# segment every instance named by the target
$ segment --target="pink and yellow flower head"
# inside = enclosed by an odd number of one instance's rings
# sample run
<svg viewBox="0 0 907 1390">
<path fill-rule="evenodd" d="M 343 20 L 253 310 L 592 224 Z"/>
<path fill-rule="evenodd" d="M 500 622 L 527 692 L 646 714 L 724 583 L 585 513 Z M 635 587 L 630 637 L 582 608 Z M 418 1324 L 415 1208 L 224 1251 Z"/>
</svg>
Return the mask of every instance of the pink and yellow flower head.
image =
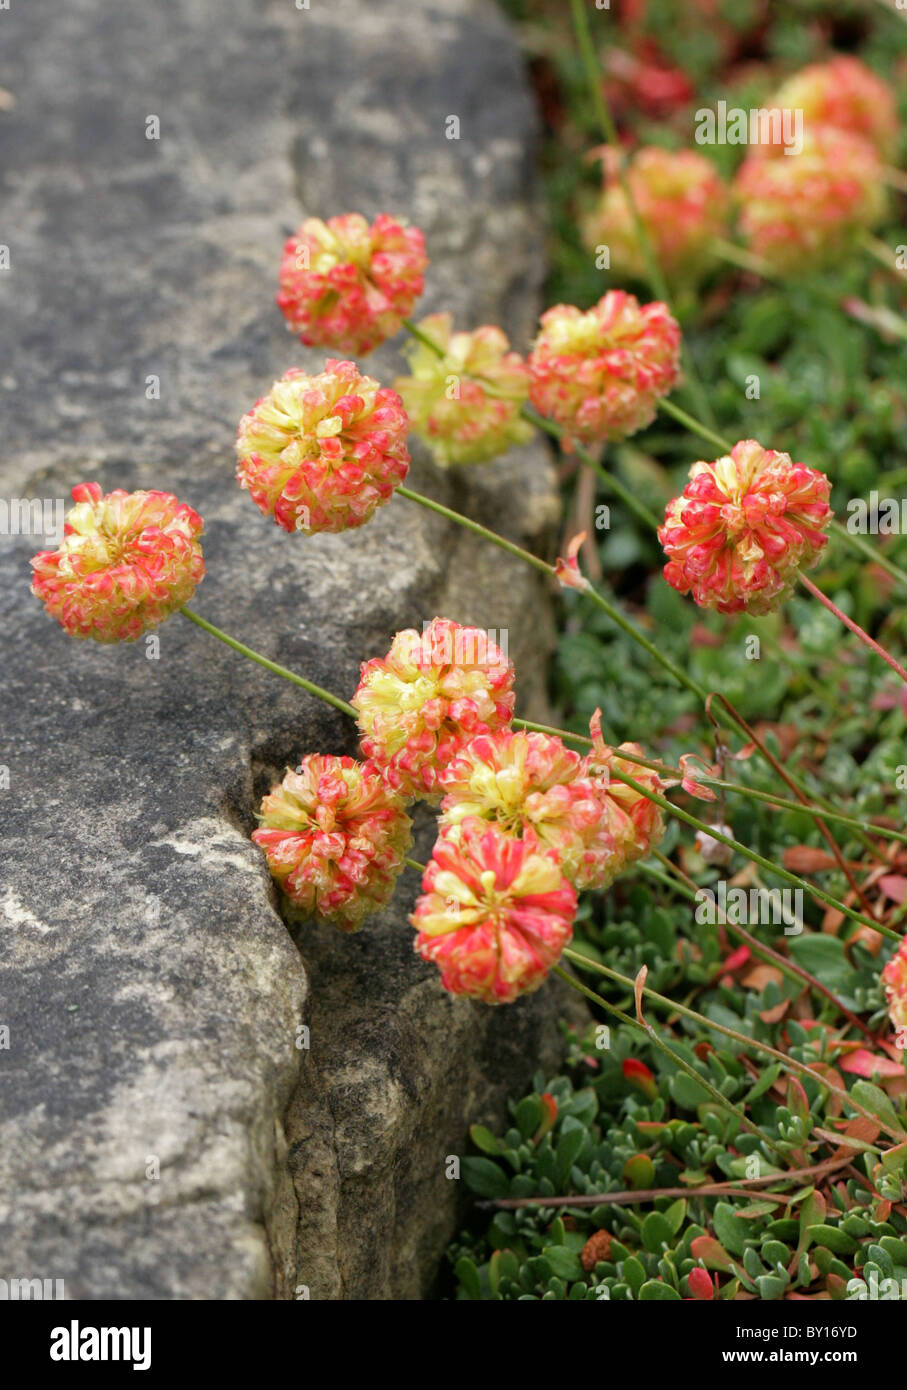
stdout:
<svg viewBox="0 0 907 1390">
<path fill-rule="evenodd" d="M 846 254 L 860 231 L 873 227 L 884 217 L 887 199 L 879 158 L 873 146 L 861 137 L 827 126 L 805 133 L 801 153 L 788 155 L 782 145 L 760 146 L 745 159 L 736 176 L 733 190 L 740 207 L 740 231 L 751 249 L 781 274 L 816 269 Z"/>
<path fill-rule="evenodd" d="M 756 440 L 739 441 L 728 456 L 693 465 L 683 494 L 669 503 L 658 535 L 669 561 L 663 571 L 666 581 L 681 594 L 691 593 L 697 604 L 728 614 L 746 610 L 758 616 L 771 611 L 791 588 L 799 570 L 814 567 L 827 541 L 824 533 L 832 518 L 829 480 L 822 472 L 792 461 L 788 454 L 764 449 Z"/>
<path fill-rule="evenodd" d="M 328 921 L 343 931 L 356 931 L 366 916 L 382 907 L 389 901 L 411 843 L 411 823 L 400 797 L 392 791 L 376 768 L 348 757 L 308 755 L 262 800 L 260 826 L 251 837 L 265 852 L 270 873 L 282 889 L 289 903 L 302 914 Z"/>
<path fill-rule="evenodd" d="M 290 328 L 308 346 L 320 346 L 357 357 L 367 353 L 398 332 L 423 290 L 423 273 L 428 263 L 423 233 L 417 228 L 406 226 L 383 212 L 370 225 L 362 214 L 354 213 L 334 217 L 325 222 L 314 217 L 305 220 L 296 235 L 285 242 L 277 300 Z"/>
<path fill-rule="evenodd" d="M 363 662 L 360 683 L 351 701 L 357 712 L 363 753 L 381 767 L 391 786 L 410 796 L 435 796 L 440 793 L 439 774 L 469 738 L 510 724 L 514 703 L 512 663 L 484 631 L 435 617 L 422 634 L 411 628 L 397 633 L 386 657 Z"/>
<path fill-rule="evenodd" d="M 859 60 L 851 56 L 837 55 L 828 61 L 809 65 L 791 76 L 776 93 L 770 105 L 781 110 L 802 111 L 805 130 L 810 132 L 826 126 L 868 139 L 883 159 L 892 159 L 897 146 L 899 125 L 894 94 L 885 82 Z"/>
<path fill-rule="evenodd" d="M 529 370 L 523 359 L 509 348 L 508 339 L 500 328 L 486 325 L 471 332 L 452 332 L 452 314 L 441 313 L 427 317 L 417 326 L 442 349 L 442 356 L 417 339 L 404 349 L 412 375 L 398 378 L 393 385 L 401 396 L 413 430 L 431 446 L 436 462 L 442 466 L 484 462 L 532 439 L 533 427 L 519 415 L 529 393 Z"/>
<path fill-rule="evenodd" d="M 542 851 L 530 836 L 518 840 L 498 826 L 477 818 L 467 818 L 452 832 L 441 832 L 423 879 L 423 892 L 410 919 L 417 931 L 415 948 L 422 958 L 438 965 L 444 989 L 493 1004 L 507 1003 L 538 988 L 571 940 L 577 896 L 552 856 Z"/>
<path fill-rule="evenodd" d="M 299 369 L 289 369 L 239 422 L 236 448 L 238 457 L 237 478 L 262 511 L 288 532 L 338 532 L 364 525 L 379 506 L 387 502 L 408 472 L 407 418 L 398 394 L 359 372 L 354 362 L 328 359 L 324 371 L 312 377 Z"/>
<path fill-rule="evenodd" d="M 595 784 L 583 777 L 581 756 L 566 748 L 560 739 L 540 733 L 502 729 L 472 738 L 440 774 L 439 781 L 444 793 L 440 826 L 456 828 L 468 818 L 480 817 L 517 836 L 532 835 L 537 845 L 555 855 L 563 875 L 578 889 L 596 887 L 606 878 L 614 847 L 608 820 Z"/>
<path fill-rule="evenodd" d="M 659 265 L 672 282 L 692 281 L 710 264 L 712 241 L 726 233 L 731 204 L 729 190 L 708 158 L 692 151 L 673 151 L 652 146 L 639 148 L 626 168 L 626 177 L 634 203 Z M 616 153 L 609 147 L 602 152 L 606 186 L 584 224 L 585 240 L 590 247 L 608 246 L 611 270 L 640 279 L 646 278 L 647 268 L 632 212 L 620 182 Z"/>
<path fill-rule="evenodd" d="M 633 295 L 612 289 L 587 313 L 568 305 L 557 305 L 541 315 L 541 328 L 529 359 L 531 378 L 530 399 L 538 411 L 565 427 L 564 447 L 570 449 L 576 440 L 589 445 L 622 439 L 645 427 L 653 419 L 658 398 L 669 393 L 679 380 L 681 336 L 679 327 L 663 302 L 640 305 Z"/>
<path fill-rule="evenodd" d="M 648 791 L 665 796 L 665 785 L 656 772 L 620 756 L 621 752 L 642 756 L 642 748 L 636 743 L 623 743 L 616 749 L 604 743 L 601 731 L 601 710 L 596 710 L 590 722 L 593 750 L 582 760 L 581 775 L 594 787 L 603 808 L 612 842 L 612 851 L 605 865 L 605 874 L 593 886 L 606 888 L 633 863 L 649 855 L 662 839 L 665 830 L 664 815 L 660 807 L 634 788 L 619 780 L 617 774 L 626 773 Z"/>
<path fill-rule="evenodd" d="M 882 978 L 885 988 L 889 1014 L 892 1024 L 899 1036 L 903 1036 L 907 1026 L 907 941 L 902 940 L 897 949 L 882 971 Z"/>
<path fill-rule="evenodd" d="M 83 483 L 71 489 L 75 505 L 66 517 L 63 540 L 57 550 L 41 552 L 31 560 L 34 571 L 32 590 L 48 611 L 71 636 L 107 643 L 135 640 L 189 601 L 205 572 L 200 542 L 204 522 L 194 510 L 170 494 L 157 491 L 114 491 L 104 496 L 98 483 Z"/>
</svg>

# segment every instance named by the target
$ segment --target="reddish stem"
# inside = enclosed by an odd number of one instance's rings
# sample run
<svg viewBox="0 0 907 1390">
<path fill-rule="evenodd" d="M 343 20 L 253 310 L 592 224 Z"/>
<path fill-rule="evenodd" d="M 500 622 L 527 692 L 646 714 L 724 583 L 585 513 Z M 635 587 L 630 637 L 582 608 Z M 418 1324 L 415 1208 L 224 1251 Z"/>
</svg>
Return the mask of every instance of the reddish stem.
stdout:
<svg viewBox="0 0 907 1390">
<path fill-rule="evenodd" d="M 833 601 L 825 594 L 807 577 L 802 572 L 799 576 L 801 582 L 811 594 L 815 597 L 873 652 L 883 660 L 907 683 L 907 671 L 879 644 L 858 624 L 835 605 Z"/>
</svg>

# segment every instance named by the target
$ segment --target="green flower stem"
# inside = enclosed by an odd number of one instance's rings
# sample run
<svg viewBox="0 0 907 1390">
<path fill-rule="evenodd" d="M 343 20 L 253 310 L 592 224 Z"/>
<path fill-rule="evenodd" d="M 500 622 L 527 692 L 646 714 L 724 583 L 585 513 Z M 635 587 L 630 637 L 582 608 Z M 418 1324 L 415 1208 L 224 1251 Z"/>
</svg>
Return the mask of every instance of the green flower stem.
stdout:
<svg viewBox="0 0 907 1390">
<path fill-rule="evenodd" d="M 734 242 L 721 238 L 715 238 L 711 244 L 711 250 L 717 256 L 735 266 L 773 282 L 778 278 L 773 268 L 768 261 Z"/>
<path fill-rule="evenodd" d="M 185 617 L 229 647 L 271 672 L 289 681 L 355 719 L 357 715 L 355 709 L 349 704 L 325 689 L 309 681 L 286 668 L 270 660 L 227 634 L 184 605 L 178 611 Z"/>
<path fill-rule="evenodd" d="M 656 531 L 660 523 L 654 513 L 636 498 L 623 482 L 596 460 L 592 454 L 580 444 L 574 442 L 573 451 L 583 464 L 591 469 L 625 506 L 645 525 Z M 557 439 L 562 441 L 566 431 L 555 422 L 539 415 L 532 409 L 525 407 L 520 412 L 523 418 L 540 430 Z"/>
<path fill-rule="evenodd" d="M 906 272 L 897 266 L 897 255 L 887 244 L 867 231 L 862 231 L 858 237 L 858 244 L 871 256 L 899 279 L 903 279 Z M 893 169 L 886 171 L 886 181 L 900 192 L 907 192 L 907 179 L 901 171 Z"/>
<path fill-rule="evenodd" d="M 805 575 L 801 572 L 798 577 L 801 584 L 841 622 L 852 633 L 872 652 L 883 660 L 907 684 L 907 671 L 857 623 L 846 614 L 821 590 Z"/>
<path fill-rule="evenodd" d="M 670 308 L 671 300 L 668 284 L 654 251 L 648 232 L 640 215 L 624 165 L 624 155 L 614 118 L 605 95 L 600 68 L 588 21 L 584 0 L 571 0 L 571 11 L 574 31 L 584 68 L 591 101 L 605 140 L 617 157 L 617 169 L 619 182 L 630 213 L 636 238 L 643 256 L 649 281 L 656 296 Z M 696 396 L 697 407 L 706 418 L 711 418 L 711 407 L 684 339 L 682 348 L 690 391 Z"/>
<path fill-rule="evenodd" d="M 551 577 L 556 577 L 555 567 L 495 532 L 460 513 L 401 484 L 396 490 L 397 494 L 419 505 L 440 515 L 497 546 L 510 554 L 519 558 L 537 570 Z"/>
<path fill-rule="evenodd" d="M 772 862 L 757 852 L 746 847 L 732 837 L 725 835 L 717 826 L 708 824 L 675 805 L 659 794 L 648 789 L 627 774 L 622 774 L 620 780 L 666 812 L 673 815 L 719 842 L 728 846 L 769 872 L 773 873 L 829 906 L 843 913 L 855 921 L 897 941 L 902 939 L 899 935 L 880 923 L 853 910 L 820 888 Z"/>
<path fill-rule="evenodd" d="M 730 452 L 732 445 L 730 441 L 716 432 L 674 403 L 668 397 L 662 397 L 657 402 L 658 408 L 681 424 L 690 432 L 696 434 L 721 449 L 726 453 Z"/>
<path fill-rule="evenodd" d="M 445 517 L 529 564 L 537 570 L 557 580 L 556 568 L 528 551 L 469 518 L 401 484 L 396 490 L 399 495 Z M 581 592 L 608 616 L 611 620 L 681 684 L 703 701 L 707 698 L 705 689 L 694 681 L 670 658 L 663 653 L 628 620 L 590 583 Z"/>
<path fill-rule="evenodd" d="M 656 1049 L 705 1089 L 718 1106 L 732 1115 L 741 1127 L 757 1135 L 765 1146 L 772 1150 L 784 1163 L 788 1162 L 788 1156 L 747 1117 L 745 1112 L 727 1098 L 708 1080 L 663 1040 L 651 1024 L 643 1019 L 635 1019 L 616 1006 L 603 999 L 561 967 L 556 965 L 552 971 L 571 986 L 594 1001 L 623 1023 L 645 1034 Z"/>
<path fill-rule="evenodd" d="M 878 1126 L 901 1143 L 905 1140 L 904 1132 L 887 1124 L 879 1117 L 859 1104 L 849 1093 L 813 1070 L 808 1064 L 800 1062 L 769 1045 L 708 1018 L 687 1006 L 670 999 L 644 985 L 641 992 L 657 1005 L 691 1020 L 701 1027 L 728 1037 L 747 1049 L 759 1052 L 782 1064 L 786 1070 L 799 1073 L 833 1094 L 874 1124 Z M 633 993 L 635 986 L 633 980 L 569 947 L 561 954 L 581 969 L 590 969 L 605 976 Z M 596 1003 L 605 1004 L 600 996 L 588 991 Z"/>
<path fill-rule="evenodd" d="M 879 550 L 875 549 L 864 537 L 848 531 L 845 526 L 833 519 L 829 527 L 829 531 L 872 564 L 877 565 L 892 577 L 903 589 L 907 590 L 907 574 Z"/>
</svg>

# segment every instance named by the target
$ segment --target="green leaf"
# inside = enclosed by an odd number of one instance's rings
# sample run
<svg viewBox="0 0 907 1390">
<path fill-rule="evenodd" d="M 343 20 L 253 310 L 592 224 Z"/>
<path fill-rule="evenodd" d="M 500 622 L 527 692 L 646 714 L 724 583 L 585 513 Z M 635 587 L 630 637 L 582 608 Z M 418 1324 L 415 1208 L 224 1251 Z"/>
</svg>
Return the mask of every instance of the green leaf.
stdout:
<svg viewBox="0 0 907 1390">
<path fill-rule="evenodd" d="M 681 1301 L 681 1296 L 678 1291 L 666 1283 L 651 1279 L 642 1285 L 638 1294 L 638 1301 Z"/>
<path fill-rule="evenodd" d="M 567 1127 L 569 1121 L 565 1121 L 556 1148 L 556 1160 L 558 1181 L 562 1184 L 566 1182 L 575 1161 L 586 1142 L 587 1130 L 576 1121 L 572 1121 L 575 1127 Z"/>
<path fill-rule="evenodd" d="M 675 1232 L 670 1223 L 662 1213 L 654 1211 L 648 1214 L 642 1223 L 641 1237 L 644 1247 L 652 1253 L 660 1253 L 664 1244 L 670 1246 Z"/>
<path fill-rule="evenodd" d="M 885 1124 L 904 1131 L 904 1124 L 886 1093 L 877 1086 L 865 1080 L 861 1079 L 854 1084 L 851 1093 L 856 1101 Z"/>
<path fill-rule="evenodd" d="M 687 1205 L 686 1199 L 682 1198 L 678 1198 L 664 1211 L 663 1215 L 670 1226 L 673 1234 L 676 1235 L 680 1230 L 683 1224 L 685 1218 Z"/>
<path fill-rule="evenodd" d="M 481 1283 L 478 1270 L 473 1260 L 463 1255 L 457 1262 L 454 1271 L 459 1282 L 470 1298 L 474 1300 L 482 1300 Z"/>
<path fill-rule="evenodd" d="M 735 1217 L 735 1209 L 727 1203 L 719 1202 L 716 1206 L 713 1216 L 713 1224 L 716 1236 L 726 1250 L 735 1255 L 742 1256 L 744 1252 L 744 1242 L 746 1238 L 746 1230 Z"/>
<path fill-rule="evenodd" d="M 858 1248 L 858 1243 L 839 1227 L 834 1227 L 827 1224 L 816 1224 L 808 1227 L 806 1233 L 810 1241 L 824 1246 L 835 1254 L 849 1255 L 854 1253 Z"/>
<path fill-rule="evenodd" d="M 516 1107 L 515 1114 L 516 1125 L 523 1139 L 529 1139 L 539 1127 L 542 1117 L 542 1103 L 538 1095 L 531 1095 L 523 1098 Z"/>
<path fill-rule="evenodd" d="M 496 1137 L 486 1127 L 476 1124 L 470 1126 L 469 1131 L 470 1137 L 475 1146 L 488 1154 L 500 1154 L 505 1147 L 504 1141 Z"/>
<path fill-rule="evenodd" d="M 672 1098 L 677 1105 L 684 1109 L 695 1110 L 701 1105 L 711 1099 L 707 1090 L 684 1072 L 679 1071 L 670 1076 L 669 1087 Z"/>
<path fill-rule="evenodd" d="M 583 1277 L 584 1271 L 578 1255 L 567 1247 L 560 1245 L 551 1245 L 544 1248 L 543 1254 L 554 1274 L 563 1280 L 572 1281 Z"/>
<path fill-rule="evenodd" d="M 466 1157 L 461 1160 L 461 1172 L 467 1186 L 473 1192 L 482 1197 L 489 1198 L 503 1197 L 509 1190 L 509 1182 L 505 1173 L 498 1164 L 487 1158 L 473 1157 Z"/>
<path fill-rule="evenodd" d="M 643 1265 L 637 1257 L 631 1256 L 622 1263 L 621 1277 L 636 1295 L 646 1279 L 646 1271 Z"/>
<path fill-rule="evenodd" d="M 814 932 L 791 937 L 788 942 L 788 948 L 796 963 L 807 970 L 828 987 L 838 992 L 847 992 L 853 983 L 856 973 L 846 956 L 843 942 L 836 937 Z"/>
</svg>

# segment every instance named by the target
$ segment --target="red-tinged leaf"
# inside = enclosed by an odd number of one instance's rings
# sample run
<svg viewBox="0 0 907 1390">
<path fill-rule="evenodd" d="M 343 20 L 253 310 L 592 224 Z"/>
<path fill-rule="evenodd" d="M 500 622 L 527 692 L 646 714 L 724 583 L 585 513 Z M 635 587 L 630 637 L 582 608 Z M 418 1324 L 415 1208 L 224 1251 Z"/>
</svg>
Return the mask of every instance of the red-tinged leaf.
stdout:
<svg viewBox="0 0 907 1390">
<path fill-rule="evenodd" d="M 684 790 L 694 797 L 705 801 L 716 802 L 718 798 L 714 791 L 707 787 L 699 784 L 696 779 L 697 769 L 690 769 L 687 763 L 692 762 L 700 764 L 707 775 L 716 775 L 716 769 L 710 767 L 700 755 L 693 753 L 681 754 L 678 760 L 683 773 L 681 784 Z"/>
<path fill-rule="evenodd" d="M 783 852 L 782 861 L 785 867 L 792 872 L 803 874 L 810 874 L 837 867 L 833 856 L 826 851 L 804 845 L 790 847 Z"/>
<path fill-rule="evenodd" d="M 859 1115 L 850 1119 L 847 1123 L 844 1132 L 857 1138 L 870 1142 L 875 1141 L 881 1132 L 881 1125 L 865 1116 Z"/>
<path fill-rule="evenodd" d="M 872 1149 L 873 1145 L 855 1137 L 844 1134 L 837 1134 L 816 1125 L 813 1132 L 829 1142 L 838 1146 L 839 1151 L 845 1151 L 864 1152 Z"/>
<path fill-rule="evenodd" d="M 622 1170 L 622 1176 L 627 1186 L 635 1190 L 647 1189 L 652 1187 L 655 1177 L 655 1166 L 648 1154 L 639 1153 L 626 1160 Z"/>
<path fill-rule="evenodd" d="M 784 978 L 783 973 L 780 969 L 766 963 L 759 963 L 741 977 L 741 982 L 746 988 L 762 992 L 768 983 L 774 983 L 780 986 Z"/>
<path fill-rule="evenodd" d="M 840 909 L 829 907 L 823 915 L 822 925 L 821 929 L 823 933 L 836 935 L 845 919 L 845 915 Z"/>
<path fill-rule="evenodd" d="M 809 1119 L 810 1109 L 809 1100 L 801 1083 L 796 1077 L 790 1076 L 788 1080 L 786 1098 L 786 1106 L 791 1112 L 805 1123 Z"/>
<path fill-rule="evenodd" d="M 578 554 L 586 540 L 586 532 L 581 532 L 573 537 L 568 544 L 566 558 L 558 557 L 556 561 L 556 578 L 562 587 L 571 588 L 583 591 L 587 590 L 591 587 L 588 579 L 583 576 L 579 569 L 578 562 Z"/>
<path fill-rule="evenodd" d="M 742 945 L 731 953 L 717 968 L 716 973 L 731 972 L 740 968 L 746 964 L 750 959 L 750 950 L 748 946 Z"/>
<path fill-rule="evenodd" d="M 696 1265 L 689 1273 L 688 1280 L 691 1295 L 694 1299 L 705 1300 L 712 1300 L 715 1296 L 715 1291 L 713 1283 L 706 1269 Z"/>
<path fill-rule="evenodd" d="M 533 1137 L 533 1143 L 538 1144 L 553 1127 L 557 1117 L 557 1104 L 551 1093 L 543 1093 L 540 1098 L 543 1112 L 542 1119 Z"/>
<path fill-rule="evenodd" d="M 775 1211 L 778 1205 L 785 1205 L 778 1199 L 764 1198 L 745 1207 L 735 1209 L 735 1219 L 754 1219 Z"/>
<path fill-rule="evenodd" d="M 640 1024 L 644 1024 L 644 1019 L 642 1010 L 643 992 L 648 972 L 648 967 L 643 965 L 636 976 L 634 984 L 634 990 L 636 1014 L 637 1019 Z"/>
<path fill-rule="evenodd" d="M 903 1076 L 903 1063 L 894 1061 L 887 1056 L 881 1056 L 871 1052 L 864 1048 L 861 1048 L 842 1059 L 839 1063 L 840 1071 L 870 1079 L 875 1075 L 883 1077 Z"/>
<path fill-rule="evenodd" d="M 760 1012 L 759 1016 L 762 1021 L 768 1024 L 772 1024 L 780 1021 L 787 1013 L 791 1003 L 791 1000 L 783 1000 L 780 1004 L 764 1011 Z"/>
<path fill-rule="evenodd" d="M 907 878 L 897 874 L 883 875 L 878 881 L 878 885 L 887 897 L 899 904 L 907 903 Z"/>
<path fill-rule="evenodd" d="M 717 647 L 723 645 L 726 639 L 719 633 L 713 631 L 697 621 L 691 629 L 690 640 L 693 645 L 711 647 Z"/>
<path fill-rule="evenodd" d="M 870 954 L 874 957 L 878 956 L 884 941 L 882 934 L 865 925 L 860 924 L 846 942 L 845 950 L 850 956 L 855 945 L 859 944 Z"/>
<path fill-rule="evenodd" d="M 709 1269 L 727 1272 L 733 1272 L 733 1263 L 731 1258 L 716 1238 L 706 1235 L 692 1239 L 690 1247 L 693 1258 Z"/>
<path fill-rule="evenodd" d="M 636 1058 L 628 1058 L 623 1061 L 622 1068 L 624 1079 L 652 1100 L 658 1097 L 658 1087 L 653 1072 L 642 1062 Z"/>
</svg>

